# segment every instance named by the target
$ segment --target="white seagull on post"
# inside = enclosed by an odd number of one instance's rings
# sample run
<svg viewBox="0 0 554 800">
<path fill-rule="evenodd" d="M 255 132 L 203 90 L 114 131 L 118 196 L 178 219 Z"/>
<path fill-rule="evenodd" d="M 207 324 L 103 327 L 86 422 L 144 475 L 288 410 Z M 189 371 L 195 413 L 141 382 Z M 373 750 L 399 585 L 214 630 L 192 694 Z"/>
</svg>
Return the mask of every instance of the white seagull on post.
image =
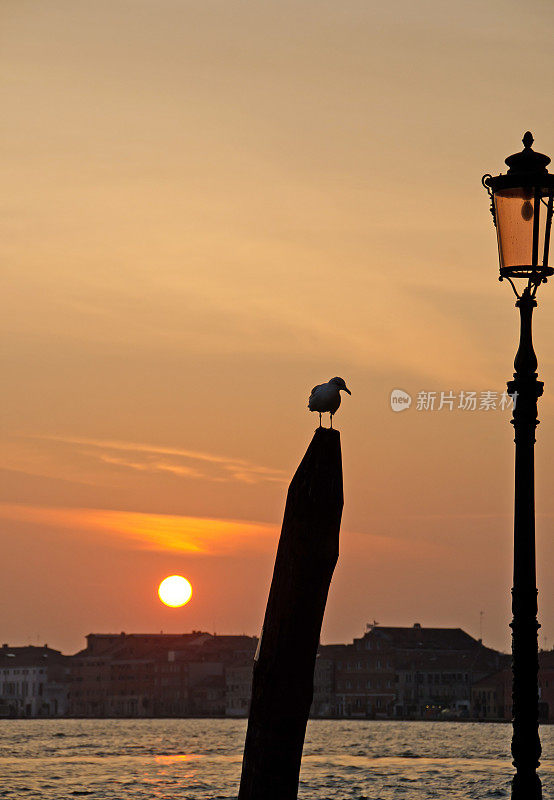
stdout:
<svg viewBox="0 0 554 800">
<path fill-rule="evenodd" d="M 322 426 L 321 419 L 322 413 L 330 412 L 330 426 L 332 429 L 332 417 L 339 407 L 341 402 L 340 390 L 345 390 L 350 396 L 351 394 L 343 378 L 338 377 L 334 377 L 327 383 L 315 386 L 312 390 L 308 402 L 308 407 L 310 411 L 316 411 L 319 413 L 320 427 Z"/>
</svg>

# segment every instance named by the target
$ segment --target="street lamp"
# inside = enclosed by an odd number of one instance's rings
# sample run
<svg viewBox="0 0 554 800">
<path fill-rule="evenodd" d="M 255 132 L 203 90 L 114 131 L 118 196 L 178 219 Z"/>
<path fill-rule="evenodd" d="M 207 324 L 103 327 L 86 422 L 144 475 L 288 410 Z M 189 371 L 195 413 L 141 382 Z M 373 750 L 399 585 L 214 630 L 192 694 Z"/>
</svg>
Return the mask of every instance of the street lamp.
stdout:
<svg viewBox="0 0 554 800">
<path fill-rule="evenodd" d="M 535 431 L 537 424 L 537 401 L 543 391 L 543 383 L 537 380 L 537 361 L 532 342 L 532 316 L 537 290 L 554 271 L 549 264 L 549 249 L 554 197 L 554 176 L 546 171 L 551 158 L 532 150 L 533 136 L 529 131 L 523 137 L 524 150 L 505 159 L 509 168 L 507 173 L 494 176 L 486 173 L 482 181 L 491 199 L 491 210 L 497 233 L 500 267 L 500 280 L 509 280 L 517 298 L 516 305 L 520 312 L 520 341 L 514 364 L 514 380 L 508 382 L 508 392 L 513 398 L 513 419 L 515 442 L 514 562 L 512 600 L 513 737 L 512 742 L 513 763 L 516 769 L 512 784 L 512 800 L 540 800 L 542 794 L 541 783 L 537 773 L 541 751 L 538 724 L 538 640 L 536 571 L 535 559 L 534 462 Z"/>
</svg>

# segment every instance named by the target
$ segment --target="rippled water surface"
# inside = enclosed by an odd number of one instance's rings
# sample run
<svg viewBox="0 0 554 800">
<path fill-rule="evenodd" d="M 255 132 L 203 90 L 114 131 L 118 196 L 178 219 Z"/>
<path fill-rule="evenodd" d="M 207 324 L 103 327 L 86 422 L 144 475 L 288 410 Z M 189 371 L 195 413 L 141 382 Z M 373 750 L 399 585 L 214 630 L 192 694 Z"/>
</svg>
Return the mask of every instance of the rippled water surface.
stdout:
<svg viewBox="0 0 554 800">
<path fill-rule="evenodd" d="M 0 797 L 62 800 L 81 796 L 101 800 L 177 800 L 232 800 L 237 794 L 246 722 L 241 720 L 0 720 Z M 509 784 L 512 772 L 509 754 L 511 727 L 507 725 L 444 722 L 326 721 L 310 721 L 304 751 L 299 797 L 303 800 L 420 800 L 427 798 L 509 798 Z M 543 755 L 541 773 L 545 800 L 554 799 L 554 727 L 542 727 Z"/>
</svg>

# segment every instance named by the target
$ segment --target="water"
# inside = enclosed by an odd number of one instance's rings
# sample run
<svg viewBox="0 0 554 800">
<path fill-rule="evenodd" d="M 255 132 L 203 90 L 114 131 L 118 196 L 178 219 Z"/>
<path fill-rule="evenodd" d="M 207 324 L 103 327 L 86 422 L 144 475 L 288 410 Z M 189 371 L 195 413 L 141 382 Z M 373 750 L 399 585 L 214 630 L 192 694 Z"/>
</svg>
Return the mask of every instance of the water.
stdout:
<svg viewBox="0 0 554 800">
<path fill-rule="evenodd" d="M 74 800 L 79 797 L 101 800 L 234 800 L 237 795 L 246 722 L 235 720 L 0 720 L 0 798 L 55 800 Z M 440 722 L 350 721 L 310 721 L 305 745 L 299 796 L 302 800 L 418 800 L 448 797 L 452 800 L 509 798 L 512 769 L 509 756 L 510 725 Z M 554 726 L 541 728 L 543 755 L 541 773 L 545 800 L 554 800 Z"/>
</svg>

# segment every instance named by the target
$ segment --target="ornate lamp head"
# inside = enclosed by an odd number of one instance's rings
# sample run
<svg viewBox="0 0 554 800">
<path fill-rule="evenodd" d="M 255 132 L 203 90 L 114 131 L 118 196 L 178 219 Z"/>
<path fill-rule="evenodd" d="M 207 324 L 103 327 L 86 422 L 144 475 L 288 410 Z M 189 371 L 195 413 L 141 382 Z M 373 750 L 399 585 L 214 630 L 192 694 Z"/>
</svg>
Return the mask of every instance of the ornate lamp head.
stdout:
<svg viewBox="0 0 554 800">
<path fill-rule="evenodd" d="M 506 158 L 505 162 L 509 168 L 507 173 L 494 176 L 486 174 L 481 181 L 491 197 L 491 209 L 497 232 L 500 267 L 500 279 L 508 278 L 517 293 L 512 279 L 526 279 L 529 290 L 535 293 L 538 286 L 554 273 L 554 269 L 549 263 L 549 251 L 553 212 L 554 188 L 554 176 L 548 172 L 547 167 L 551 159 L 547 156 L 536 152 L 532 149 L 533 135 L 527 131 L 523 138 L 524 150 Z"/>
</svg>

